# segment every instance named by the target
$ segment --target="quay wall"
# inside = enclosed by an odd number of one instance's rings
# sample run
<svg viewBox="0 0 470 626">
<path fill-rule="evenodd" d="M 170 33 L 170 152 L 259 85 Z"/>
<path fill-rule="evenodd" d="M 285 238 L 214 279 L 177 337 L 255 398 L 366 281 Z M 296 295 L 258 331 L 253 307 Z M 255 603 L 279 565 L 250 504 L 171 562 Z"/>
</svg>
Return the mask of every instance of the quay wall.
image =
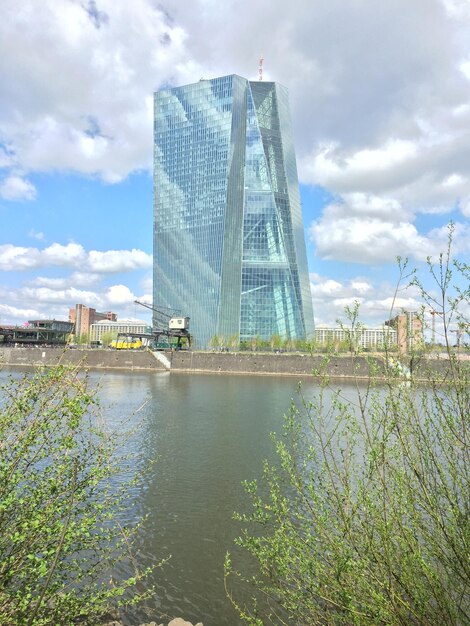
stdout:
<svg viewBox="0 0 470 626">
<path fill-rule="evenodd" d="M 267 375 L 312 376 L 321 372 L 333 378 L 368 378 L 371 373 L 371 363 L 374 377 L 382 378 L 385 372 L 384 356 L 362 356 L 354 360 L 346 355 L 329 356 L 326 360 L 324 355 L 314 355 L 294 353 L 208 352 L 187 351 L 163 352 L 170 365 L 170 370 L 174 373 L 219 373 Z M 80 364 L 89 369 L 108 369 L 131 370 L 166 371 L 165 365 L 151 351 L 117 351 L 101 349 L 33 348 L 0 347 L 0 364 L 15 366 L 51 366 L 59 363 L 76 365 Z M 420 357 L 403 361 L 405 372 L 411 369 L 417 378 L 427 379 L 429 372 L 445 374 L 449 367 L 449 361 L 444 358 L 425 359 Z"/>
<path fill-rule="evenodd" d="M 321 371 L 332 377 L 368 377 L 368 369 L 366 360 L 361 358 L 354 364 L 350 358 L 341 356 L 333 356 L 326 364 L 324 355 L 289 354 L 283 353 L 277 354 L 240 352 L 216 353 L 178 351 L 172 354 L 171 371 L 223 373 L 269 375 L 276 374 L 299 376 L 309 376 Z M 374 360 L 379 376 L 383 373 L 384 361 L 380 358 Z"/>
<path fill-rule="evenodd" d="M 182 351 L 171 354 L 171 372 L 254 374 L 267 375 L 316 376 L 323 374 L 333 378 L 358 379 L 367 379 L 371 377 L 382 378 L 386 375 L 386 364 L 385 355 L 360 356 L 353 359 L 348 355 L 335 355 L 290 353 L 262 353 L 240 352 L 216 353 Z M 399 367 L 404 375 L 411 371 L 416 379 L 426 380 L 433 375 L 445 376 L 449 371 L 449 360 L 444 357 L 436 358 L 415 357 L 402 359 Z M 470 369 L 470 359 L 466 363 Z"/>
<path fill-rule="evenodd" d="M 41 366 L 51 366 L 61 364 L 81 365 L 86 368 L 93 369 L 151 370 L 164 371 L 164 367 L 154 356 L 151 352 L 143 351 L 118 351 L 99 349 L 86 350 L 61 348 L 46 348 L 36 347 L 28 348 L 0 347 L 0 365 L 36 367 Z"/>
</svg>

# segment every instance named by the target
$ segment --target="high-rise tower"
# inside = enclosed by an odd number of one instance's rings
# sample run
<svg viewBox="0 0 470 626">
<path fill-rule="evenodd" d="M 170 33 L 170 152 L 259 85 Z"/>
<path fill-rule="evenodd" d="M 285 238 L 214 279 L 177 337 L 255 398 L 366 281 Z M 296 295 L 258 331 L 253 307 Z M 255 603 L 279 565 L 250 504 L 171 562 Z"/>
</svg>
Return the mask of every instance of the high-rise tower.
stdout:
<svg viewBox="0 0 470 626">
<path fill-rule="evenodd" d="M 286 88 L 272 82 L 251 82 L 235 74 L 180 87 L 161 90 L 155 94 L 154 177 L 154 304 L 178 309 L 191 318 L 191 331 L 199 347 L 204 347 L 214 335 L 228 337 L 236 335 L 245 340 L 258 336 L 265 339 L 277 334 L 284 338 L 304 338 L 313 336 L 314 326 L 296 167 Z"/>
</svg>

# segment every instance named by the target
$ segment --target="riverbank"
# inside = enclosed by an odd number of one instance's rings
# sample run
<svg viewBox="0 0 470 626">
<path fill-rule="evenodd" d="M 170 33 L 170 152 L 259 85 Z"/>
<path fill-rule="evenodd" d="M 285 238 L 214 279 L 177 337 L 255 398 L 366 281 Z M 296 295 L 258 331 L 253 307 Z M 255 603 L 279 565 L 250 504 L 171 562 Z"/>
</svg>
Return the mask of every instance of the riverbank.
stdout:
<svg viewBox="0 0 470 626">
<path fill-rule="evenodd" d="M 306 377 L 323 375 L 340 379 L 369 379 L 372 371 L 374 378 L 381 379 L 385 377 L 386 364 L 385 355 L 360 356 L 353 359 L 348 355 L 333 355 L 326 358 L 325 354 L 229 352 L 210 352 L 188 351 L 163 352 L 92 349 L 48 348 L 23 348 L 5 347 L 0 349 L 0 364 L 16 367 L 20 366 L 24 367 L 53 366 L 59 364 L 83 365 L 86 369 L 135 370 L 180 373 L 263 375 Z M 444 376 L 449 370 L 449 359 L 437 356 L 432 358 L 426 357 L 418 357 L 403 359 L 400 368 L 405 377 L 412 372 L 416 379 L 428 380 L 430 375 Z"/>
</svg>

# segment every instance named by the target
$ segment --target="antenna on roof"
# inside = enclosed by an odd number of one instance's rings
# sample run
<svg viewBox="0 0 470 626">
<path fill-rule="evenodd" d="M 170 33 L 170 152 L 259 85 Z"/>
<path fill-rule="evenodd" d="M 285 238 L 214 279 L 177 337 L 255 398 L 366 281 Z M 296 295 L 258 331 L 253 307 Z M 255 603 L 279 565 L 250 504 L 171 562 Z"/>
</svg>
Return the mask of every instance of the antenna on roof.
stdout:
<svg viewBox="0 0 470 626">
<path fill-rule="evenodd" d="M 263 64 L 264 58 L 262 57 L 260 57 L 259 62 L 258 73 L 258 77 L 259 81 L 262 81 L 263 79 Z"/>
</svg>

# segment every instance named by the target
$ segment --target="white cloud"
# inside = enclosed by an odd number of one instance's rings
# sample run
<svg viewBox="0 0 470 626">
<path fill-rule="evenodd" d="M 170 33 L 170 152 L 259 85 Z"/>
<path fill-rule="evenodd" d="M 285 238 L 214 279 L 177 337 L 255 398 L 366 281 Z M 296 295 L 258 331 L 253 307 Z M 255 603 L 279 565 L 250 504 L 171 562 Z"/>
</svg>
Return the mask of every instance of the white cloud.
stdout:
<svg viewBox="0 0 470 626">
<path fill-rule="evenodd" d="M 132 270 L 151 267 L 152 263 L 152 256 L 138 249 L 126 250 L 97 251 L 93 250 L 86 252 L 82 245 L 74 243 L 65 245 L 54 243 L 44 249 L 20 247 L 9 244 L 0 245 L 0 270 L 9 271 L 23 271 L 55 266 L 76 268 L 80 272 L 87 270 L 98 274 L 127 272 Z"/>
<path fill-rule="evenodd" d="M 393 263 L 398 256 L 410 258 L 416 261 L 425 261 L 427 257 L 447 248 L 448 226 L 431 230 L 427 233 L 420 233 L 412 221 L 412 217 L 397 200 L 374 195 L 358 193 L 344 194 L 342 202 L 334 202 L 325 208 L 322 215 L 310 225 L 309 232 L 311 240 L 315 245 L 316 255 L 321 258 L 366 264 Z M 456 223 L 453 241 L 453 253 L 470 253 L 470 224 Z M 461 206 L 461 212 L 465 214 L 469 206 L 467 202 Z"/>
<path fill-rule="evenodd" d="M 359 276 L 341 283 L 325 276 L 316 275 L 311 283 L 312 297 L 316 325 L 336 326 L 338 321 L 344 324 L 348 323 L 345 307 L 354 307 L 355 303 L 359 303 L 359 321 L 371 327 L 380 325 L 403 310 L 420 310 L 422 303 L 417 289 L 413 287 L 407 287 L 397 295 L 396 290 L 398 286 L 379 280 L 374 281 L 366 280 Z M 331 290 L 329 286 L 334 281 L 335 289 Z"/>
<path fill-rule="evenodd" d="M 460 210 L 461 212 L 464 217 L 470 218 L 470 196 L 466 196 L 468 197 L 463 198 L 461 202 L 460 203 Z"/>
<path fill-rule="evenodd" d="M 12 244 L 0 245 L 0 270 L 8 271 L 24 272 L 25 278 L 23 283 L 15 279 L 14 286 L 6 288 L 0 275 L 0 302 L 4 303 L 0 313 L 2 323 L 21 323 L 33 318 L 44 318 L 67 319 L 69 309 L 79 302 L 101 311 L 113 310 L 119 318 L 136 316 L 136 299 L 152 303 L 151 283 L 144 281 L 138 294 L 134 294 L 131 284 L 140 280 L 140 273 L 151 265 L 152 256 L 138 249 L 127 250 L 87 251 L 82 245 L 75 243 L 65 244 L 54 243 L 43 248 L 13 246 Z M 129 284 L 112 284 L 113 274 L 119 274 L 127 272 Z M 38 270 L 48 270 L 44 275 L 38 274 Z"/>
<path fill-rule="evenodd" d="M 13 289 L 5 289 L 0 286 L 0 296 L 3 302 L 8 300 L 9 304 L 0 304 L 0 324 L 9 324 L 22 323 L 30 319 L 50 318 L 67 320 L 69 309 L 79 303 L 92 307 L 99 311 L 113 311 L 118 315 L 118 319 L 137 317 L 150 319 L 152 313 L 138 306 L 134 303 L 136 299 L 147 302 L 151 302 L 151 296 L 147 293 L 135 295 L 129 287 L 122 284 L 106 286 L 99 284 L 94 291 L 86 288 L 79 289 L 76 284 L 72 286 L 69 279 L 43 279 L 33 285 L 19 286 Z"/>
<path fill-rule="evenodd" d="M 87 290 L 82 290 L 72 287 L 64 289 L 53 289 L 49 287 L 26 287 L 19 290 L 18 294 L 26 300 L 44 304 L 55 304 L 59 303 L 65 306 L 69 303 L 81 303 L 88 304 L 97 300 L 97 294 Z"/>
<path fill-rule="evenodd" d="M 416 157 L 417 149 L 416 144 L 408 140 L 394 140 L 389 140 L 382 146 L 378 148 L 363 148 L 349 154 L 342 154 L 339 145 L 332 144 L 318 147 L 316 154 L 312 157 L 306 157 L 303 162 L 308 182 L 319 184 L 331 188 L 345 189 L 352 188 L 363 189 L 367 179 L 374 178 L 384 181 L 393 173 L 396 177 L 398 171 L 402 170 L 404 175 L 407 167 Z M 370 180 L 366 187 L 370 186 Z"/>
<path fill-rule="evenodd" d="M 2 146 L 0 146 L 0 169 L 2 169 L 7 167 L 11 167 L 15 164 L 10 153 Z"/>
<path fill-rule="evenodd" d="M 95 251 L 90 251 L 88 258 L 89 267 L 94 271 L 99 272 L 118 272 L 130 271 L 135 269 L 152 267 L 152 256 L 138 249 L 130 250 L 112 250 L 103 252 Z"/>
<path fill-rule="evenodd" d="M 70 243 L 65 246 L 57 243 L 54 243 L 42 250 L 37 250 L 33 251 L 37 254 L 37 262 L 45 266 L 51 265 L 56 266 L 81 267 L 86 259 L 86 254 L 84 249 L 80 244 Z"/>
<path fill-rule="evenodd" d="M 0 270 L 8 271 L 19 270 L 31 270 L 37 268 L 51 266 L 61 266 L 68 267 L 77 265 L 79 268 L 86 258 L 86 253 L 81 245 L 70 243 L 65 246 L 60 244 L 55 243 L 50 246 L 42 250 L 30 247 L 30 248 L 8 244 L 0 245 Z"/>
<path fill-rule="evenodd" d="M 102 276 L 98 274 L 75 272 L 69 276 L 61 278 L 55 278 L 36 276 L 32 282 L 37 286 L 46 287 L 53 289 L 66 289 L 73 285 L 75 287 L 89 287 L 100 282 L 102 278 Z"/>
<path fill-rule="evenodd" d="M 332 279 L 324 281 L 326 282 L 320 283 L 312 284 L 311 288 L 313 295 L 329 295 L 339 291 L 342 289 L 342 284 Z"/>
<path fill-rule="evenodd" d="M 441 0 L 443 5 L 450 16 L 455 17 L 459 19 L 470 17 L 470 6 L 467 0 Z"/>
<path fill-rule="evenodd" d="M 28 233 L 28 236 L 34 239 L 41 241 L 45 239 L 45 237 L 44 233 L 39 231 L 35 231 L 34 229 L 30 229 Z"/>
<path fill-rule="evenodd" d="M 463 185 L 466 183 L 466 179 L 460 174 L 454 173 L 452 173 L 443 180 L 442 185 L 444 187 L 451 187 L 455 188 Z"/>
<path fill-rule="evenodd" d="M 0 304 L 0 324 L 9 324 L 19 319 L 23 321 L 27 321 L 27 319 L 34 319 L 40 317 L 39 309 L 31 308 L 20 308 L 13 306 L 2 304 Z"/>
<path fill-rule="evenodd" d="M 410 212 L 403 207 L 398 200 L 384 196 L 356 192 L 342 194 L 343 202 L 332 206 L 329 210 L 334 211 L 339 215 L 349 216 L 354 215 L 358 217 L 366 219 L 369 217 L 389 220 L 398 223 L 405 220 L 408 220 L 411 216 Z"/>
<path fill-rule="evenodd" d="M 37 276 L 31 281 L 27 284 L 59 290 L 61 289 L 65 289 L 70 286 L 71 282 L 71 277 L 61 278 L 52 278 Z"/>
<path fill-rule="evenodd" d="M 462 72 L 466 78 L 470 80 L 470 62 L 469 60 L 465 60 L 467 61 L 463 61 L 460 65 L 459 68 Z"/>
<path fill-rule="evenodd" d="M 185 46 L 186 35 L 179 25 L 173 23 L 159 6 L 151 0 L 135 0 L 130 4 L 117 4 L 111 0 L 100 0 L 98 11 L 107 18 L 100 21 L 84 2 L 64 0 L 42 0 L 40 8 L 34 0 L 24 0 L 19 7 L 8 3 L 3 7 L 0 28 L 0 71 L 0 80 L 3 86 L 3 105 L 0 115 L 0 140 L 8 144 L 12 158 L 26 170 L 44 171 L 69 170 L 87 174 L 97 174 L 110 183 L 121 180 L 132 170 L 151 167 L 152 141 L 152 93 L 160 85 L 170 81 L 185 82 L 189 77 L 187 72 L 201 74 L 195 59 L 190 70 L 184 64 L 190 56 Z"/>
<path fill-rule="evenodd" d="M 151 167 L 152 137 L 152 92 L 161 85 L 196 81 L 200 78 L 234 72 L 256 79 L 260 50 L 266 50 L 265 78 L 286 84 L 290 91 L 301 175 L 304 181 L 331 185 L 334 191 L 372 191 L 410 183 L 427 173 L 438 181 L 450 174 L 447 156 L 463 148 L 468 160 L 469 148 L 458 131 L 468 122 L 452 115 L 469 101 L 470 85 L 462 70 L 468 63 L 468 24 L 457 0 L 409 3 L 405 0 L 384 4 L 368 0 L 359 5 L 345 5 L 342 0 L 330 0 L 327 6 L 299 0 L 293 13 L 291 6 L 260 0 L 249 11 L 249 21 L 237 2 L 230 0 L 215 8 L 204 0 L 181 4 L 168 0 L 135 0 L 131 4 L 100 0 L 98 13 L 82 2 L 63 0 L 42 0 L 40 10 L 34 0 L 23 0 L 20 11 L 15 4 L 4 8 L 0 30 L 0 80 L 6 88 L 0 122 L 0 137 L 8 146 L 8 156 L 26 170 L 48 171 L 58 169 L 97 174 L 109 182 L 120 180 L 132 170 Z M 429 148 L 431 142 L 440 152 L 430 159 Z"/>
<path fill-rule="evenodd" d="M 364 294 L 370 292 L 372 289 L 372 285 L 369 283 L 364 281 L 358 280 L 351 282 L 351 288 L 357 292 L 357 293 Z"/>
<path fill-rule="evenodd" d="M 452 238 L 452 253 L 454 256 L 463 255 L 468 255 L 470 252 L 470 224 L 454 223 L 453 225 Z M 431 258 L 436 259 L 441 252 L 443 253 L 447 249 L 449 234 L 449 229 L 446 225 L 439 228 L 435 228 L 430 231 L 427 236 L 432 244 L 433 248 L 429 255 Z"/>
<path fill-rule="evenodd" d="M 107 290 L 106 296 L 106 300 L 112 305 L 120 305 L 133 302 L 136 298 L 127 286 L 121 284 L 119 285 L 115 285 L 111 287 Z"/>
<path fill-rule="evenodd" d="M 374 263 L 393 262 L 398 255 L 407 256 L 408 252 L 412 252 L 415 257 L 419 254 L 420 259 L 424 259 L 433 250 L 426 240 L 419 235 L 415 227 L 409 223 L 396 224 L 376 219 L 363 220 L 356 217 L 348 217 L 336 218 L 333 229 L 327 212 L 322 219 L 312 224 L 310 234 L 315 244 L 317 256 L 326 259 L 336 259 L 342 261 L 369 264 Z"/>
<path fill-rule="evenodd" d="M 34 267 L 34 262 L 28 255 L 28 248 L 18 246 L 14 246 L 10 244 L 6 244 L 1 246 L 0 247 L 0 270 L 8 271 L 15 270 L 25 270 Z"/>
<path fill-rule="evenodd" d="M 36 189 L 29 181 L 15 174 L 11 174 L 0 181 L 0 197 L 6 200 L 12 201 L 25 200 L 34 200 L 36 196 Z"/>
</svg>

